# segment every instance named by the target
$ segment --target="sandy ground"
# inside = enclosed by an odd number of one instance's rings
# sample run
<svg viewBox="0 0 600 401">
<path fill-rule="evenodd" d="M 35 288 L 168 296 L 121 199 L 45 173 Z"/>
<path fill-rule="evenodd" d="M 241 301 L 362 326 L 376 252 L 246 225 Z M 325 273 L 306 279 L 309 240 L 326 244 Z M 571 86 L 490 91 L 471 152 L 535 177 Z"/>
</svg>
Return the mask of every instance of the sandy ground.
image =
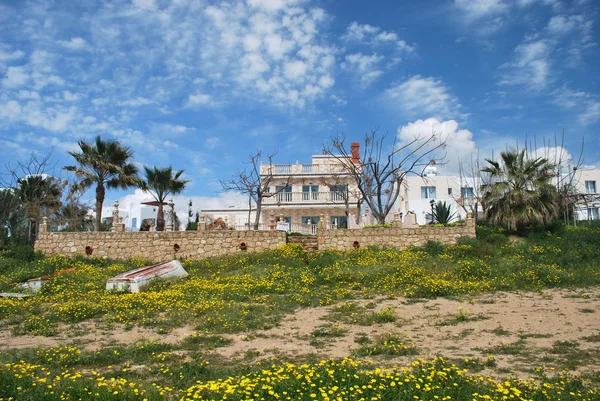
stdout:
<svg viewBox="0 0 600 401">
<path fill-rule="evenodd" d="M 523 375 L 542 365 L 562 367 L 566 365 L 579 372 L 591 372 L 600 370 L 600 287 L 574 290 L 547 290 L 542 293 L 528 292 L 502 292 L 450 299 L 442 298 L 433 300 L 381 299 L 353 301 L 361 305 L 375 307 L 367 312 L 390 308 L 396 312 L 396 322 L 365 326 L 335 322 L 329 315 L 333 307 L 305 308 L 286 316 L 279 326 L 269 330 L 229 336 L 233 341 L 230 345 L 213 351 L 225 358 L 301 357 L 312 354 L 322 358 L 340 358 L 348 356 L 359 346 L 355 340 L 358 336 L 367 336 L 374 340 L 388 333 L 404 338 L 407 343 L 413 342 L 419 354 L 402 357 L 377 356 L 379 362 L 388 365 L 405 364 L 419 357 L 430 359 L 439 355 L 453 359 L 476 358 L 485 361 L 489 355 L 494 355 L 497 361 L 496 370 L 501 373 Z M 131 343 L 140 339 L 174 343 L 194 333 L 193 327 L 182 327 L 165 334 L 159 334 L 155 331 L 136 328 L 126 331 L 119 328 L 103 329 L 89 323 L 64 331 L 64 334 L 53 337 L 14 336 L 7 330 L 0 329 L 0 350 L 75 343 L 87 349 L 97 349 L 106 345 Z M 315 344 L 312 334 L 316 327 L 337 323 L 348 332 L 340 337 L 318 337 L 319 344 Z M 561 343 L 567 347 L 557 348 Z"/>
</svg>

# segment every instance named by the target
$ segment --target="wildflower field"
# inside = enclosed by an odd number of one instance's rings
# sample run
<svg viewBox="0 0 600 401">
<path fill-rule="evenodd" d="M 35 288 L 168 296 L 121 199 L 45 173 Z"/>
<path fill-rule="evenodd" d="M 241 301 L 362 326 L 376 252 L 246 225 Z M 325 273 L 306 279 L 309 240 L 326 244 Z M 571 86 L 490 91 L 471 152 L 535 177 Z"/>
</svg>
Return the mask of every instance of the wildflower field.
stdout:
<svg viewBox="0 0 600 401">
<path fill-rule="evenodd" d="M 45 347 L 2 347 L 0 353 L 0 400 L 156 399 L 255 400 L 397 400 L 560 399 L 564 400 L 599 399 L 600 372 L 593 369 L 576 374 L 562 369 L 577 368 L 568 361 L 586 361 L 593 367 L 600 363 L 600 323 L 596 335 L 588 335 L 584 345 L 577 342 L 552 339 L 547 366 L 528 370 L 528 377 L 513 378 L 497 361 L 495 354 L 527 357 L 518 347 L 529 341 L 530 333 L 514 333 L 516 341 L 480 351 L 481 358 L 446 358 L 446 352 L 421 360 L 420 341 L 402 332 L 402 308 L 431 307 L 428 300 L 483 296 L 491 304 L 499 292 L 523 290 L 540 294 L 554 288 L 574 289 L 579 313 L 593 320 L 598 312 L 586 302 L 596 302 L 596 295 L 585 295 L 600 284 L 600 227 L 562 228 L 553 233 L 541 232 L 515 242 L 489 228 L 478 228 L 478 239 L 462 239 L 452 247 L 430 242 L 424 247 L 401 250 L 368 248 L 343 252 L 333 251 L 308 254 L 299 246 L 287 245 L 273 251 L 182 262 L 189 275 L 186 279 L 154 282 L 138 294 L 105 291 L 106 279 L 148 263 L 140 258 L 124 263 L 92 258 L 39 257 L 6 251 L 0 254 L 0 291 L 11 291 L 17 282 L 61 270 L 76 268 L 49 281 L 37 295 L 26 299 L 0 298 L 0 332 L 7 336 L 36 336 L 62 339 L 57 345 Z M 246 352 L 231 357 L 219 352 L 233 343 L 249 344 L 282 324 L 286 317 L 308 308 L 324 308 L 321 323 L 304 340 L 313 347 L 309 353 L 264 356 Z M 104 331 L 142 329 L 167 334 L 188 326 L 194 333 L 171 342 L 149 340 L 98 346 L 78 341 L 78 334 L 93 326 Z M 430 323 L 437 331 L 452 330 L 463 337 L 471 334 L 466 324 L 485 326 L 488 316 L 461 308 L 451 315 L 441 315 Z M 348 355 L 330 360 L 321 352 L 330 342 L 354 334 L 354 342 Z M 489 327 L 494 336 L 507 335 L 505 327 Z M 384 327 L 385 334 L 372 335 L 377 327 Z M 394 300 L 401 300 L 398 307 L 385 306 Z M 475 306 L 485 311 L 484 301 Z"/>
</svg>

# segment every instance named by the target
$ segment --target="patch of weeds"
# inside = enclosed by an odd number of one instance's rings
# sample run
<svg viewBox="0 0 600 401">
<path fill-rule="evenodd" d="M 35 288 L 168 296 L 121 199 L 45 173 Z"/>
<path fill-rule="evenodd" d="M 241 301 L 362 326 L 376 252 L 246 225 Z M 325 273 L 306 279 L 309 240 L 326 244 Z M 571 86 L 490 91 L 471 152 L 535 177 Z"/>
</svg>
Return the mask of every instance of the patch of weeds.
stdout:
<svg viewBox="0 0 600 401">
<path fill-rule="evenodd" d="M 407 341 L 399 336 L 392 333 L 389 333 L 378 338 L 372 344 L 364 344 L 352 352 L 356 356 L 373 356 L 377 355 L 396 356 L 416 355 L 418 352 L 413 342 L 411 341 Z"/>
<path fill-rule="evenodd" d="M 365 333 L 360 333 L 354 338 L 354 342 L 360 345 L 363 345 L 370 344 L 372 341 L 369 336 Z"/>
<path fill-rule="evenodd" d="M 362 306 L 354 302 L 351 302 L 334 307 L 330 313 L 325 318 L 326 320 L 348 324 L 354 324 L 364 326 L 370 326 L 376 323 L 386 323 L 396 321 L 397 316 L 394 310 L 390 308 L 385 308 L 377 312 L 369 310 Z"/>
<path fill-rule="evenodd" d="M 492 330 L 487 330 L 485 331 L 494 334 L 498 336 L 507 336 L 511 334 L 510 331 L 506 330 L 500 325 L 499 326 Z"/>
<path fill-rule="evenodd" d="M 574 341 L 558 341 L 554 342 L 553 346 L 550 352 L 556 354 L 565 354 L 570 353 L 579 348 L 579 343 Z"/>
<path fill-rule="evenodd" d="M 518 337 L 521 339 L 536 338 L 549 338 L 553 337 L 553 334 L 533 333 L 518 333 Z"/>
<path fill-rule="evenodd" d="M 457 310 L 457 314 L 448 319 L 439 321 L 437 324 L 441 326 L 451 326 L 456 325 L 462 323 L 474 321 L 485 320 L 489 319 L 489 317 L 482 315 L 473 315 L 461 307 Z"/>
<path fill-rule="evenodd" d="M 460 338 L 464 338 L 470 335 L 474 332 L 474 329 L 464 329 L 459 333 L 457 337 Z"/>
<path fill-rule="evenodd" d="M 342 337 L 349 331 L 342 327 L 337 324 L 330 324 L 328 325 L 320 326 L 315 329 L 311 334 L 312 337 Z"/>
<path fill-rule="evenodd" d="M 596 311 L 593 309 L 586 308 L 585 308 L 578 309 L 579 312 L 584 313 L 593 313 Z"/>
<path fill-rule="evenodd" d="M 503 355 L 521 355 L 525 354 L 526 350 L 526 342 L 523 340 L 519 340 L 513 343 L 509 342 L 501 345 L 486 349 L 485 351 L 490 354 Z"/>
<path fill-rule="evenodd" d="M 385 308 L 377 312 L 373 312 L 372 318 L 375 323 L 384 323 L 393 322 L 397 320 L 397 316 L 395 310 L 391 308 Z"/>
<path fill-rule="evenodd" d="M 594 335 L 583 337 L 581 339 L 587 342 L 600 342 L 600 334 L 596 334 Z"/>
<path fill-rule="evenodd" d="M 50 320 L 45 316 L 40 316 L 34 315 L 26 318 L 20 325 L 16 326 L 11 330 L 14 335 L 20 335 L 29 334 L 41 336 L 51 337 L 56 335 L 58 330 L 58 326 L 56 322 Z"/>
<path fill-rule="evenodd" d="M 466 369 L 473 372 L 478 372 L 483 370 L 486 368 L 492 368 L 497 366 L 497 363 L 495 357 L 490 355 L 486 360 L 482 361 L 477 358 L 468 358 L 453 360 L 452 361 L 455 365 L 462 369 Z"/>
<path fill-rule="evenodd" d="M 405 299 L 402 303 L 404 305 L 410 305 L 420 303 L 426 303 L 430 300 L 427 299 L 419 298 L 407 298 L 409 299 Z"/>
<path fill-rule="evenodd" d="M 230 345 L 234 341 L 231 339 L 216 335 L 205 335 L 196 333 L 191 336 L 184 338 L 182 342 L 182 345 L 187 348 L 196 348 L 201 345 L 204 349 L 213 349 Z"/>
<path fill-rule="evenodd" d="M 496 302 L 496 300 L 494 299 L 481 299 L 477 301 L 477 303 L 482 304 L 495 304 Z"/>
</svg>

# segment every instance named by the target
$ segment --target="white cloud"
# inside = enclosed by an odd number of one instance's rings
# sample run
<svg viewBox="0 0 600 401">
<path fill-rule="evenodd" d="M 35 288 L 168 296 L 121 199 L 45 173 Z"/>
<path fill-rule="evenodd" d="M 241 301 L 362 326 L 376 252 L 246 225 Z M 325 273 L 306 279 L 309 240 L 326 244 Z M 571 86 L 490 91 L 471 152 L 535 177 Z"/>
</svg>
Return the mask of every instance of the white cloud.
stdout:
<svg viewBox="0 0 600 401">
<path fill-rule="evenodd" d="M 64 100 L 70 102 L 74 102 L 78 101 L 80 97 L 79 96 L 78 94 L 73 94 L 72 92 L 68 91 L 63 91 L 63 96 Z"/>
<path fill-rule="evenodd" d="M 138 96 L 138 97 L 130 99 L 119 101 L 118 104 L 122 106 L 137 107 L 148 105 L 154 103 L 152 100 L 141 96 Z"/>
<path fill-rule="evenodd" d="M 454 4 L 458 9 L 462 11 L 470 18 L 476 19 L 487 16 L 506 12 L 510 6 L 502 0 L 455 0 Z"/>
<path fill-rule="evenodd" d="M 367 87 L 376 79 L 383 74 L 383 71 L 379 69 L 378 64 L 383 60 L 383 56 L 377 54 L 367 55 L 360 53 L 356 53 L 352 54 L 348 54 L 341 66 L 345 70 L 353 72 L 359 77 L 362 87 Z"/>
<path fill-rule="evenodd" d="M 499 68 L 507 71 L 503 76 L 500 83 L 507 85 L 521 85 L 536 90 L 540 90 L 546 87 L 549 82 L 551 71 L 551 63 L 550 56 L 552 49 L 552 45 L 547 40 L 541 39 L 540 40 L 526 41 L 515 48 L 515 54 L 513 62 L 506 63 Z"/>
<path fill-rule="evenodd" d="M 7 88 L 16 88 L 24 85 L 28 83 L 30 79 L 30 75 L 26 72 L 24 67 L 20 66 L 15 66 L 7 68 L 6 74 L 2 81 L 3 86 Z"/>
<path fill-rule="evenodd" d="M 567 110 L 575 110 L 577 113 L 577 118 L 580 124 L 584 126 L 588 126 L 600 122 L 600 96 L 584 91 L 573 90 L 564 85 L 562 88 L 557 89 L 552 92 L 552 98 L 554 103 Z"/>
<path fill-rule="evenodd" d="M 355 21 L 350 24 L 346 30 L 346 34 L 341 38 L 349 41 L 356 41 L 361 42 L 367 40 L 371 40 L 372 37 L 378 34 L 381 30 L 381 28 L 369 25 L 370 24 L 360 24 Z"/>
<path fill-rule="evenodd" d="M 193 95 L 189 95 L 186 105 L 190 107 L 205 105 L 209 105 L 212 104 L 213 100 L 211 96 L 207 94 L 199 93 Z"/>
<path fill-rule="evenodd" d="M 462 107 L 457 98 L 450 94 L 448 89 L 442 82 L 431 77 L 423 77 L 416 75 L 403 82 L 397 83 L 385 91 L 384 95 L 384 99 L 389 107 L 397 110 L 405 115 L 415 116 L 425 114 L 443 118 L 448 118 L 465 117 L 465 114 L 460 111 Z"/>
<path fill-rule="evenodd" d="M 390 31 L 383 30 L 382 28 L 366 24 L 359 24 L 358 22 L 354 21 L 347 27 L 346 32 L 342 37 L 343 40 L 350 42 L 356 42 L 372 46 L 388 45 L 392 45 L 396 51 L 406 54 L 413 54 L 416 50 L 416 46 L 409 44 L 404 40 L 400 40 L 397 33 Z"/>
<path fill-rule="evenodd" d="M 70 50 L 74 51 L 79 50 L 83 50 L 87 48 L 88 44 L 86 40 L 82 38 L 78 37 L 75 37 L 68 41 L 58 40 L 58 44 L 67 49 Z"/>
<path fill-rule="evenodd" d="M 24 57 L 25 53 L 24 52 L 20 50 L 16 50 L 12 52 L 2 51 L 4 50 L 0 49 L 0 65 L 3 63 L 10 61 L 18 60 Z"/>
<path fill-rule="evenodd" d="M 399 128 L 397 134 L 399 140 L 401 145 L 408 144 L 417 138 L 424 140 L 435 134 L 438 139 L 426 145 L 423 149 L 430 149 L 445 141 L 444 146 L 433 153 L 439 157 L 446 154 L 445 163 L 443 169 L 445 173 L 454 174 L 458 173 L 460 159 L 467 160 L 477 151 L 472 132 L 468 130 L 458 128 L 459 124 L 454 120 L 441 121 L 435 118 L 429 118 L 425 120 L 417 120 Z"/>
</svg>

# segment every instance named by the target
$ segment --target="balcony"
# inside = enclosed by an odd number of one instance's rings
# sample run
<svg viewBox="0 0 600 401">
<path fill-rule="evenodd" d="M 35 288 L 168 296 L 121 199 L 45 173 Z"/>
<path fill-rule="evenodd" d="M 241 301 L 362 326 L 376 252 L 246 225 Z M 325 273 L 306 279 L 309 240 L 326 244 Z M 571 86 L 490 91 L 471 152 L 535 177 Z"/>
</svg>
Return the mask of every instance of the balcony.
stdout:
<svg viewBox="0 0 600 401">
<path fill-rule="evenodd" d="M 267 206 L 293 204 L 321 204 L 325 203 L 344 204 L 344 195 L 336 192 L 325 191 L 323 192 L 281 192 L 273 196 L 263 199 L 263 205 Z M 356 198 L 350 194 L 350 203 L 356 203 Z"/>
<path fill-rule="evenodd" d="M 347 169 L 343 165 L 338 163 L 339 164 L 284 164 L 262 165 L 260 171 L 262 175 L 267 175 L 270 171 L 275 176 L 304 175 L 312 175 L 319 174 L 317 175 L 332 174 L 340 174 L 347 173 Z"/>
</svg>

